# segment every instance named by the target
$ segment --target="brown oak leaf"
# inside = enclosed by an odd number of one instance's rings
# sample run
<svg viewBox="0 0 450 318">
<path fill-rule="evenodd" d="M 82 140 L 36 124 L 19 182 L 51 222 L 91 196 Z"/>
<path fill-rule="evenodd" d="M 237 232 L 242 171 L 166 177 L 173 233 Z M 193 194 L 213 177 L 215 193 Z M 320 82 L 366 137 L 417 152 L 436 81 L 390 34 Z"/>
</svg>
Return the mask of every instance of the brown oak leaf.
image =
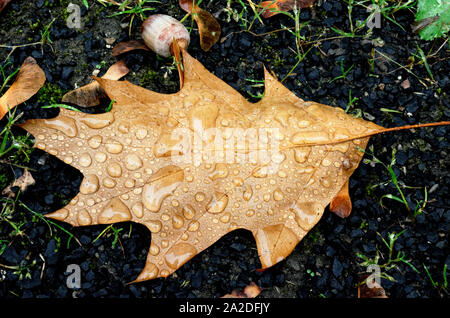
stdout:
<svg viewBox="0 0 450 318">
<path fill-rule="evenodd" d="M 27 188 L 28 186 L 36 184 L 35 183 L 35 181 L 28 169 L 24 169 L 22 176 L 21 176 L 15 180 L 12 184 L 7 187 L 2 191 L 2 195 L 5 195 L 10 198 L 14 198 L 15 194 L 12 190 L 13 187 L 19 187 L 21 192 L 24 192 Z"/>
<path fill-rule="evenodd" d="M 72 103 L 82 107 L 86 107 L 95 106 L 100 104 L 101 98 L 106 97 L 106 95 L 104 91 L 98 83 L 95 81 L 71 91 L 65 94 L 62 98 L 62 102 L 67 103 Z M 128 74 L 129 70 L 126 65 L 124 61 L 121 60 L 112 65 L 102 77 L 106 79 L 117 80 Z"/>
<path fill-rule="evenodd" d="M 31 119 L 21 126 L 36 137 L 35 147 L 46 151 L 81 171 L 84 176 L 79 193 L 66 207 L 45 216 L 77 226 L 83 226 L 130 221 L 144 224 L 153 234 L 145 267 L 134 282 L 168 276 L 193 257 L 210 246 L 224 235 L 238 228 L 250 230 L 255 239 L 262 268 L 270 267 L 287 257 L 299 242 L 320 219 L 326 206 L 337 196 L 346 198 L 334 202 L 337 212 L 348 199 L 347 181 L 360 162 L 370 135 L 400 128 L 386 129 L 370 122 L 347 115 L 342 109 L 302 100 L 291 92 L 265 70 L 265 97 L 258 103 L 252 104 L 231 87 L 211 73 L 183 49 L 184 87 L 176 94 L 162 94 L 150 91 L 129 82 L 95 78 L 114 103 L 110 112 L 101 114 L 88 114 L 61 109 L 59 115 L 52 119 Z"/>
<path fill-rule="evenodd" d="M 0 0 L 0 12 L 2 11 L 11 0 Z"/>
<path fill-rule="evenodd" d="M 207 11 L 202 9 L 197 5 L 197 1 L 189 0 L 179 0 L 179 4 L 182 9 L 186 12 L 191 13 L 193 18 L 196 22 L 198 26 L 200 39 L 200 44 L 201 48 L 205 51 L 209 51 L 212 46 L 220 39 L 221 29 L 220 25 L 214 17 Z"/>
<path fill-rule="evenodd" d="M 272 0 L 270 1 L 265 1 L 261 2 L 259 6 L 264 10 L 261 15 L 265 18 L 269 18 L 281 12 L 287 12 L 294 9 L 294 7 L 301 8 L 306 8 L 312 6 L 316 0 Z"/>
<path fill-rule="evenodd" d="M 11 109 L 27 100 L 37 93 L 44 84 L 46 79 L 44 72 L 38 65 L 35 59 L 31 57 L 25 59 L 15 80 L 11 86 L 4 95 L 0 97 L 0 119 L 4 117 Z"/>
</svg>

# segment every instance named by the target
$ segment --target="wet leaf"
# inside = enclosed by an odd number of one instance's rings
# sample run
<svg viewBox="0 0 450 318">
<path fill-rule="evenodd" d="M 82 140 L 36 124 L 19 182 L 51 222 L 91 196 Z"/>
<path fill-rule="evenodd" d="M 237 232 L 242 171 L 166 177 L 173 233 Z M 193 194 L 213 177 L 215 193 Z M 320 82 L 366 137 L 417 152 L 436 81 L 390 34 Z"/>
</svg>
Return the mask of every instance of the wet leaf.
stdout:
<svg viewBox="0 0 450 318">
<path fill-rule="evenodd" d="M 0 12 L 2 11 L 11 0 L 0 0 Z"/>
<path fill-rule="evenodd" d="M 2 191 L 2 195 L 6 196 L 10 198 L 14 198 L 15 194 L 12 190 L 13 187 L 19 187 L 21 192 L 24 192 L 27 188 L 29 186 L 35 184 L 35 181 L 30 172 L 26 169 L 25 168 L 23 174 L 10 185 L 7 187 Z"/>
<path fill-rule="evenodd" d="M 196 22 L 198 26 L 200 38 L 200 42 L 201 48 L 205 51 L 209 51 L 212 46 L 220 39 L 221 29 L 220 25 L 214 17 L 208 12 L 202 9 L 196 3 L 193 3 L 193 0 L 179 0 L 179 4 L 182 9 L 187 12 L 191 14 L 193 18 Z"/>
<path fill-rule="evenodd" d="M 264 18 L 268 18 L 280 13 L 281 12 L 287 12 L 293 10 L 295 6 L 300 9 L 301 8 L 305 8 L 310 7 L 314 4 L 315 0 L 273 0 L 271 1 L 264 1 L 260 3 L 260 7 L 265 11 L 261 14 Z"/>
<path fill-rule="evenodd" d="M 32 119 L 21 126 L 36 137 L 35 147 L 46 151 L 81 171 L 84 176 L 79 193 L 66 207 L 45 216 L 77 226 L 83 226 L 130 221 L 144 224 L 153 234 L 145 266 L 135 282 L 168 276 L 189 260 L 231 231 L 241 228 L 251 231 L 255 239 L 262 268 L 270 267 L 287 257 L 299 242 L 320 219 L 326 206 L 337 196 L 343 194 L 349 178 L 359 164 L 370 135 L 404 128 L 385 128 L 347 114 L 341 109 L 299 99 L 265 70 L 265 94 L 261 101 L 253 105 L 231 87 L 211 73 L 183 49 L 184 87 L 176 94 L 162 94 L 150 91 L 129 82 L 95 78 L 114 103 L 110 112 L 102 114 L 88 114 L 61 109 L 59 115 L 52 119 Z M 340 206 L 345 200 L 337 200 L 334 206 L 337 211 L 348 211 Z"/>
<path fill-rule="evenodd" d="M 83 107 L 87 107 L 99 105 L 102 98 L 107 97 L 104 91 L 98 83 L 95 81 L 86 85 L 69 92 L 62 97 L 62 102 L 67 103 L 72 103 Z M 124 62 L 125 61 L 118 61 L 109 68 L 102 78 L 113 80 L 117 80 L 128 74 L 129 70 Z"/>
<path fill-rule="evenodd" d="M 130 51 L 137 50 L 143 50 L 150 51 L 150 50 L 142 40 L 130 40 L 132 41 L 122 42 L 118 43 L 113 49 L 112 52 L 112 56 L 117 56 Z"/>
<path fill-rule="evenodd" d="M 258 296 L 261 292 L 261 288 L 258 286 L 253 282 L 251 282 L 250 285 L 246 286 L 243 290 L 233 290 L 231 294 L 227 294 L 221 297 L 222 298 L 254 298 Z"/>
<path fill-rule="evenodd" d="M 14 82 L 2 97 L 0 97 L 0 119 L 4 117 L 8 112 L 9 109 L 12 109 L 16 106 L 26 101 L 39 91 L 45 82 L 46 78 L 44 72 L 37 64 L 34 58 L 28 57 L 24 61 Z"/>
</svg>

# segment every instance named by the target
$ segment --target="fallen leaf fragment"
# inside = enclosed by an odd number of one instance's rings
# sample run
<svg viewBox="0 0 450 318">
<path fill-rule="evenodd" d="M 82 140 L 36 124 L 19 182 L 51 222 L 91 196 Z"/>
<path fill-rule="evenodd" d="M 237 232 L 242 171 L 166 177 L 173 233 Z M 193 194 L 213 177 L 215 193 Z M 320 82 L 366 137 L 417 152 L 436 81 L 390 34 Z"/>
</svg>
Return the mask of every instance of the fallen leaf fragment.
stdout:
<svg viewBox="0 0 450 318">
<path fill-rule="evenodd" d="M 7 187 L 2 191 L 2 195 L 4 195 L 10 198 L 14 198 L 15 194 L 12 190 L 13 187 L 19 187 L 21 192 L 24 192 L 27 188 L 29 186 L 35 184 L 35 181 L 30 172 L 26 169 L 24 169 L 24 171 L 21 177 L 17 178 L 12 184 Z"/>
<path fill-rule="evenodd" d="M 104 91 L 98 83 L 95 81 L 69 92 L 62 97 L 62 102 L 75 104 L 82 107 L 87 107 L 99 105 L 102 98 L 107 97 Z M 103 78 L 113 80 L 117 80 L 128 74 L 129 70 L 124 61 L 121 60 L 112 65 L 103 76 Z"/>
<path fill-rule="evenodd" d="M 45 82 L 46 78 L 44 72 L 37 64 L 36 59 L 29 57 L 24 61 L 14 82 L 2 97 L 0 97 L 0 119 L 4 117 L 8 110 L 26 101 L 39 91 Z"/>
<path fill-rule="evenodd" d="M 11 0 L 0 0 L 0 12 L 2 11 Z"/>
<path fill-rule="evenodd" d="M 407 89 L 411 87 L 411 85 L 409 79 L 405 79 L 404 82 L 403 80 L 401 84 L 400 84 L 403 89 Z"/>
<path fill-rule="evenodd" d="M 262 291 L 260 287 L 258 286 L 253 282 L 251 282 L 250 285 L 246 286 L 243 291 L 238 289 L 234 290 L 233 290 L 231 294 L 227 294 L 221 297 L 222 298 L 254 298 L 258 296 L 261 292 Z"/>
<path fill-rule="evenodd" d="M 365 275 L 361 277 L 360 278 L 360 282 L 358 285 L 358 298 L 388 298 L 384 289 L 381 285 L 374 281 L 372 284 L 371 288 L 366 284 L 366 280 L 368 276 L 369 275 Z"/>
<path fill-rule="evenodd" d="M 234 89 L 211 73 L 199 62 L 182 49 L 184 76 L 184 87 L 174 95 L 157 93 L 124 81 L 95 78 L 111 100 L 115 101 L 110 112 L 99 114 L 87 114 L 62 108 L 55 119 L 30 119 L 21 126 L 36 137 L 35 147 L 46 151 L 81 171 L 84 177 L 77 196 L 66 207 L 45 216 L 77 226 L 84 226 L 131 221 L 142 224 L 153 233 L 145 267 L 133 283 L 168 276 L 229 232 L 239 229 L 247 229 L 254 235 L 262 268 L 268 268 L 285 259 L 320 219 L 325 209 L 342 190 L 361 161 L 370 136 L 390 131 L 437 125 L 450 124 L 446 122 L 390 128 L 385 128 L 347 114 L 341 109 L 298 98 L 265 69 L 265 95 L 257 104 L 250 103 Z M 270 141 L 264 132 L 265 128 L 270 131 Z M 215 131 L 215 139 L 206 133 Z M 254 133 L 263 130 L 260 137 Z M 275 148 L 277 140 L 282 142 Z"/>
<path fill-rule="evenodd" d="M 287 12 L 294 9 L 295 5 L 298 9 L 302 8 L 306 8 L 312 6 L 316 0 L 273 0 L 271 1 L 264 1 L 260 3 L 260 8 L 265 11 L 261 14 L 265 18 L 269 18 L 281 12 Z"/>
<path fill-rule="evenodd" d="M 330 211 L 333 212 L 339 216 L 343 218 L 345 218 L 349 216 L 351 212 L 352 208 L 352 203 L 349 194 L 349 182 L 347 181 L 342 187 L 341 189 L 333 199 L 330 204 Z"/>
<path fill-rule="evenodd" d="M 182 9 L 186 12 L 191 14 L 193 18 L 196 22 L 198 26 L 200 38 L 200 42 L 201 48 L 205 51 L 209 51 L 212 46 L 219 40 L 221 32 L 221 28 L 218 22 L 210 13 L 205 10 L 201 9 L 193 0 L 179 0 L 179 4 Z"/>
<path fill-rule="evenodd" d="M 112 52 L 112 56 L 117 56 L 130 51 L 137 50 L 143 50 L 150 51 L 149 47 L 141 40 L 130 40 L 132 41 L 122 42 L 119 43 L 113 48 Z"/>
</svg>

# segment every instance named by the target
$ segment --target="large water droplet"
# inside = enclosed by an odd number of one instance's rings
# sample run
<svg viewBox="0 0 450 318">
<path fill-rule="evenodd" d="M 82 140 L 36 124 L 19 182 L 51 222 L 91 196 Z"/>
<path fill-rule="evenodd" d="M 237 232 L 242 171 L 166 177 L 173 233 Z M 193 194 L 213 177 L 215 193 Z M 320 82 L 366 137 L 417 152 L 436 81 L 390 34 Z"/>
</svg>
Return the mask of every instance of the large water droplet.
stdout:
<svg viewBox="0 0 450 318">
<path fill-rule="evenodd" d="M 284 199 L 284 195 L 282 191 L 280 191 L 282 190 L 278 188 L 274 191 L 273 196 L 274 200 L 276 201 L 280 201 Z"/>
<path fill-rule="evenodd" d="M 141 218 L 143 217 L 144 207 L 143 209 L 143 204 L 140 202 L 136 202 L 131 208 L 131 210 L 136 217 Z"/>
<path fill-rule="evenodd" d="M 188 204 L 183 207 L 182 212 L 184 217 L 189 220 L 193 218 L 195 215 L 195 211 L 193 207 L 190 205 Z"/>
<path fill-rule="evenodd" d="M 125 167 L 129 170 L 133 171 L 138 169 L 142 167 L 143 164 L 141 158 L 135 154 L 130 154 L 125 157 Z"/>
<path fill-rule="evenodd" d="M 105 147 L 108 152 L 112 154 L 116 154 L 121 153 L 123 149 L 123 145 L 118 141 L 113 139 L 107 139 L 105 143 Z"/>
<path fill-rule="evenodd" d="M 159 271 L 158 267 L 154 264 L 150 262 L 147 262 L 144 269 L 140 275 L 139 274 L 138 280 L 142 281 L 146 280 L 150 280 L 156 278 L 159 272 Z"/>
<path fill-rule="evenodd" d="M 300 145 L 307 144 L 318 144 L 325 143 L 330 141 L 329 137 L 327 133 L 322 131 L 302 131 L 300 132 L 294 133 L 291 137 L 291 142 L 294 144 Z"/>
<path fill-rule="evenodd" d="M 105 187 L 110 188 L 114 188 L 116 185 L 116 181 L 111 178 L 107 177 L 103 179 L 103 182 L 102 182 Z"/>
<path fill-rule="evenodd" d="M 194 221 L 190 223 L 188 227 L 188 231 L 192 232 L 196 232 L 199 228 L 200 227 L 200 223 L 198 221 Z"/>
<path fill-rule="evenodd" d="M 228 171 L 227 165 L 223 163 L 216 163 L 213 171 L 209 174 L 209 178 L 214 181 L 214 180 L 227 177 L 229 172 Z"/>
<path fill-rule="evenodd" d="M 216 191 L 212 197 L 211 200 L 207 206 L 206 205 L 206 210 L 210 213 L 216 214 L 217 213 L 221 213 L 226 207 L 228 203 L 228 197 L 229 196 L 224 193 L 218 192 Z"/>
<path fill-rule="evenodd" d="M 166 263 L 169 267 L 173 269 L 177 269 L 197 254 L 196 248 L 191 245 L 187 243 L 182 242 L 175 245 L 170 248 L 165 255 L 165 259 Z"/>
<path fill-rule="evenodd" d="M 181 229 L 179 228 L 183 227 L 184 223 L 184 219 L 180 216 L 178 215 L 174 215 L 172 219 L 172 224 L 175 230 L 176 229 Z"/>
<path fill-rule="evenodd" d="M 102 224 L 108 224 L 127 221 L 131 220 L 132 216 L 128 208 L 120 199 L 116 197 L 111 200 L 105 207 L 98 217 L 98 222 Z"/>
<path fill-rule="evenodd" d="M 45 119 L 44 121 L 44 125 L 48 127 L 48 128 L 55 129 L 59 131 L 70 137 L 74 137 L 76 136 L 78 131 L 77 128 L 76 123 L 74 119 L 70 117 L 62 115 L 60 115 L 55 118 L 51 119 Z"/>
<path fill-rule="evenodd" d="M 172 133 L 171 131 L 167 133 L 163 133 L 160 137 L 154 148 L 154 153 L 156 157 L 161 157 L 176 156 L 181 155 L 187 151 L 183 149 L 183 146 L 189 146 L 184 144 L 182 137 Z"/>
<path fill-rule="evenodd" d="M 300 227 L 306 231 L 309 231 L 319 220 L 321 216 L 323 211 L 323 207 L 319 203 L 313 202 L 294 202 L 291 209 L 295 214 L 295 220 Z"/>
<path fill-rule="evenodd" d="M 243 198 L 245 201 L 249 201 L 252 197 L 253 195 L 253 191 L 251 186 L 246 184 L 245 189 L 243 193 Z"/>
<path fill-rule="evenodd" d="M 184 179 L 184 171 L 177 166 L 171 165 L 162 168 L 152 175 L 145 185 L 142 194 L 142 201 L 145 207 L 153 212 L 158 212 L 164 199 L 170 195 L 181 183 Z"/>
<path fill-rule="evenodd" d="M 85 153 L 80 156 L 78 161 L 80 166 L 84 167 L 88 167 L 90 166 L 92 162 L 92 158 L 91 157 L 88 153 Z"/>
<path fill-rule="evenodd" d="M 78 119 L 81 120 L 79 121 L 85 124 L 89 127 L 95 129 L 99 129 L 104 128 L 108 126 L 114 122 L 114 115 L 111 111 L 106 113 L 100 114 L 85 114 L 82 118 Z"/>
<path fill-rule="evenodd" d="M 162 228 L 162 224 L 161 221 L 157 220 L 146 220 L 144 223 L 147 227 L 152 233 L 156 233 L 160 232 Z"/>
<path fill-rule="evenodd" d="M 203 192 L 199 192 L 195 194 L 195 200 L 199 202 L 200 202 L 204 201 L 205 197 L 205 194 Z"/>
<path fill-rule="evenodd" d="M 147 136 L 148 132 L 147 130 L 143 128 L 138 128 L 140 129 L 137 129 L 135 134 L 137 139 L 140 140 L 144 139 Z"/>
<path fill-rule="evenodd" d="M 112 177 L 120 177 L 122 174 L 122 170 L 120 164 L 116 162 L 113 162 L 108 164 L 106 170 L 107 168 L 107 173 Z"/>
<path fill-rule="evenodd" d="M 200 132 L 216 126 L 216 121 L 219 111 L 218 106 L 214 103 L 207 103 L 209 104 L 197 106 L 193 108 L 190 114 L 189 121 L 190 119 L 190 128 L 195 131 Z"/>
<path fill-rule="evenodd" d="M 77 219 L 79 227 L 80 226 L 86 226 L 91 224 L 92 223 L 92 219 L 90 215 L 86 209 L 82 209 L 84 210 L 79 211 L 77 215 Z"/>
<path fill-rule="evenodd" d="M 253 177 L 258 178 L 263 178 L 267 177 L 268 172 L 268 168 L 264 166 L 265 167 L 259 167 L 253 170 L 252 175 Z"/>
<path fill-rule="evenodd" d="M 96 149 L 101 145 L 102 141 L 102 136 L 99 135 L 95 135 L 88 139 L 88 144 L 91 148 Z"/>
<path fill-rule="evenodd" d="M 296 147 L 298 148 L 294 148 L 294 159 L 299 163 L 303 163 L 307 160 L 311 150 L 311 148 L 307 147 Z"/>
<path fill-rule="evenodd" d="M 155 256 L 159 254 L 160 250 L 160 249 L 156 244 L 152 243 L 151 242 L 150 248 L 149 250 L 151 255 Z"/>
<path fill-rule="evenodd" d="M 80 186 L 80 192 L 83 194 L 90 194 L 94 193 L 98 190 L 99 186 L 99 180 L 97 176 L 92 174 L 90 174 L 85 176 Z"/>
</svg>

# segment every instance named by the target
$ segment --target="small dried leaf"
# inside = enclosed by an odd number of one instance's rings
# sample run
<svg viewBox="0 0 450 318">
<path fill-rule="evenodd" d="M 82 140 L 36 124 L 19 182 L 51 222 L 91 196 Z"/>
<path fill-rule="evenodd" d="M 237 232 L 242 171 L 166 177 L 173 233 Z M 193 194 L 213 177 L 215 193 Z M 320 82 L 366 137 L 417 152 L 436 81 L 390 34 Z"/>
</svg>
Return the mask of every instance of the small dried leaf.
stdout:
<svg viewBox="0 0 450 318">
<path fill-rule="evenodd" d="M 3 118 L 6 113 L 8 113 L 8 109 L 11 109 L 27 100 L 39 91 L 45 82 L 46 78 L 44 72 L 37 64 L 34 58 L 28 57 L 24 61 L 16 78 L 12 85 L 0 99 L 0 119 Z"/>
<path fill-rule="evenodd" d="M 11 0 L 0 0 L 0 12 L 2 11 Z"/>
<path fill-rule="evenodd" d="M 306 8 L 312 6 L 316 0 L 273 0 L 271 1 L 264 1 L 260 3 L 260 7 L 266 10 L 261 14 L 265 18 L 269 18 L 281 12 L 287 12 L 295 8 L 295 4 L 299 8 Z"/>
<path fill-rule="evenodd" d="M 233 290 L 231 294 L 227 294 L 221 297 L 222 298 L 254 298 L 258 296 L 261 292 L 262 291 L 260 287 L 258 286 L 253 282 L 251 282 L 250 285 L 246 286 L 243 291 L 241 290 Z"/>
<path fill-rule="evenodd" d="M 112 56 L 117 56 L 130 51 L 137 50 L 143 50 L 150 51 L 150 50 L 142 40 L 130 40 L 132 41 L 122 42 L 118 43 L 112 50 Z"/>
<path fill-rule="evenodd" d="M 75 104 L 82 107 L 87 107 L 99 105 L 102 98 L 107 97 L 104 91 L 98 83 L 95 81 L 86 85 L 69 92 L 62 97 L 62 102 Z M 103 78 L 113 80 L 117 80 L 128 74 L 129 70 L 124 61 L 121 60 L 112 65 L 103 76 Z"/>
<path fill-rule="evenodd" d="M 193 19 L 195 20 L 197 24 L 199 29 L 200 41 L 201 48 L 205 51 L 209 51 L 212 46 L 220 39 L 221 29 L 220 25 L 214 17 L 210 13 L 205 10 L 201 9 L 196 3 L 194 5 L 193 0 L 179 0 L 179 4 L 182 9 L 187 12 L 192 14 Z"/>
<path fill-rule="evenodd" d="M 368 276 L 369 275 L 365 275 L 361 277 L 360 278 L 360 282 L 358 285 L 358 298 L 388 298 L 384 289 L 381 285 L 375 282 L 371 282 L 373 284 L 370 289 L 366 282 L 365 282 Z"/>
<path fill-rule="evenodd" d="M 7 187 L 2 191 L 2 195 L 4 195 L 10 198 L 14 198 L 15 194 L 12 190 L 13 187 L 19 187 L 21 192 L 24 192 L 27 188 L 29 186 L 35 184 L 35 181 L 30 172 L 26 169 L 24 169 L 23 175 L 17 179 L 10 185 Z"/>
</svg>

